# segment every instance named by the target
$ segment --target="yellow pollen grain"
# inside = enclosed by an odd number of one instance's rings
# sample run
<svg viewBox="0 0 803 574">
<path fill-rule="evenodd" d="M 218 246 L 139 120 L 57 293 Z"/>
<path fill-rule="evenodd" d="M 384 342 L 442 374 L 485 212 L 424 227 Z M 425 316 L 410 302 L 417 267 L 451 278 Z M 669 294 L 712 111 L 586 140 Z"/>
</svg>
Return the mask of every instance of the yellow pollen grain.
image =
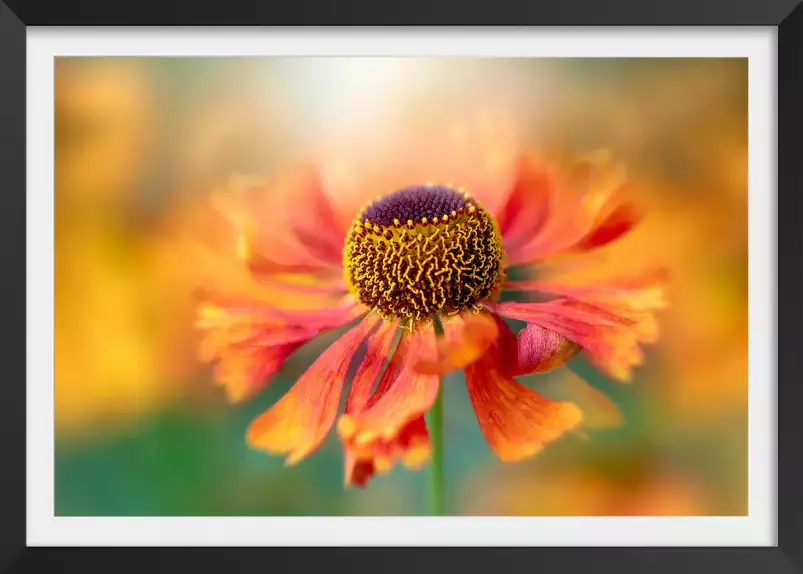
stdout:
<svg viewBox="0 0 803 574">
<path fill-rule="evenodd" d="M 404 465 L 411 470 L 415 470 L 420 468 L 428 462 L 431 452 L 429 448 L 425 446 L 418 446 L 410 449 L 405 455 L 403 459 Z"/>
<path fill-rule="evenodd" d="M 338 420 L 337 428 L 338 432 L 343 438 L 347 439 L 353 436 L 357 429 L 356 424 L 352 418 L 346 415 L 345 415 Z"/>
<path fill-rule="evenodd" d="M 378 457 L 374 459 L 374 467 L 377 473 L 381 475 L 388 474 L 392 468 L 392 464 L 391 460 L 385 457 Z"/>
<path fill-rule="evenodd" d="M 356 436 L 355 441 L 357 445 L 363 446 L 372 442 L 377 436 L 375 432 L 371 431 L 365 431 Z"/>
<path fill-rule="evenodd" d="M 426 217 L 423 217 L 422 220 L 422 224 L 427 224 L 427 220 L 428 221 Z"/>
<path fill-rule="evenodd" d="M 399 226 L 400 225 L 400 221 L 398 219 L 394 219 L 393 222 L 395 226 Z"/>
</svg>

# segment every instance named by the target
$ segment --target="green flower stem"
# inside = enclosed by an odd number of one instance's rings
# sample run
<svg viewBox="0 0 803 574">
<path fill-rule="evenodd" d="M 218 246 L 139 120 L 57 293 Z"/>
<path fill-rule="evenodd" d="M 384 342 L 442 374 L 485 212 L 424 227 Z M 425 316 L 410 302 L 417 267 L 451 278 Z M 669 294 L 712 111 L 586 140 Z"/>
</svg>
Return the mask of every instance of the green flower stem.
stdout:
<svg viewBox="0 0 803 574">
<path fill-rule="evenodd" d="M 431 458 L 428 470 L 428 494 L 427 498 L 428 514 L 432 516 L 445 516 L 443 452 L 444 454 L 443 439 L 443 383 L 441 379 L 437 397 L 435 402 L 428 414 L 428 427 L 432 448 Z"/>
</svg>

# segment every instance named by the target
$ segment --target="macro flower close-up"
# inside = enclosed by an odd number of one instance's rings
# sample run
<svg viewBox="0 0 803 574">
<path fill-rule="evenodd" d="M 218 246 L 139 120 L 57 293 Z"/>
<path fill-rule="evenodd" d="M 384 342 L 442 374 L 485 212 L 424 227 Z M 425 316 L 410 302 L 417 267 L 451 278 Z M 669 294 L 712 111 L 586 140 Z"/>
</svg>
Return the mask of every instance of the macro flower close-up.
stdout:
<svg viewBox="0 0 803 574">
<path fill-rule="evenodd" d="M 388 473 L 397 462 L 414 469 L 426 465 L 440 441 L 439 433 L 441 376 L 460 369 L 482 434 L 502 462 L 526 459 L 566 433 L 582 427 L 583 413 L 574 403 L 550 400 L 516 381 L 515 377 L 552 371 L 583 352 L 590 363 L 611 378 L 627 382 L 632 369 L 644 361 L 641 345 L 657 338 L 656 312 L 666 305 L 659 272 L 646 269 L 643 275 L 585 284 L 561 283 L 559 268 L 581 264 L 584 255 L 618 240 L 639 223 L 643 213 L 629 197 L 626 170 L 603 152 L 552 165 L 526 153 L 514 158 L 511 183 L 503 189 L 466 189 L 455 183 L 421 182 L 375 194 L 358 207 L 347 227 L 339 224 L 350 205 L 339 205 L 328 193 L 320 170 L 309 170 L 283 183 L 282 192 L 292 195 L 294 209 L 277 214 L 271 200 L 277 192 L 270 181 L 240 181 L 214 198 L 215 228 L 253 288 L 226 291 L 224 278 L 213 290 L 200 285 L 197 326 L 203 333 L 199 356 L 215 364 L 214 375 L 232 401 L 244 401 L 264 389 L 294 351 L 323 332 L 347 326 L 276 403 L 250 423 L 246 437 L 251 448 L 286 457 L 286 464 L 296 464 L 314 451 L 335 427 L 345 454 L 345 483 L 363 486 L 373 476 Z M 281 291 L 303 300 L 295 309 L 284 306 Z M 346 393 L 345 410 L 338 412 L 342 394 Z"/>
<path fill-rule="evenodd" d="M 272 57 L 58 58 L 55 67 L 54 352 L 55 514 L 59 516 L 668 516 L 746 516 L 748 509 L 748 250 L 748 61 L 738 58 Z"/>
</svg>

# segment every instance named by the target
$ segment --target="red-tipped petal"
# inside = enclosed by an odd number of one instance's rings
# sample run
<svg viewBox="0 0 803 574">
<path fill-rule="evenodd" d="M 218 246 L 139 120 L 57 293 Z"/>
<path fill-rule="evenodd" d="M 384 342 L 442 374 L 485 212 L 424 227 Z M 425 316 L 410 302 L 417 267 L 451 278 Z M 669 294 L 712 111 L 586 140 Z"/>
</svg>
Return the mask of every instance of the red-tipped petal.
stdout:
<svg viewBox="0 0 803 574">
<path fill-rule="evenodd" d="M 212 208 L 224 225 L 218 224 L 220 237 L 228 243 L 227 248 L 257 274 L 316 272 L 325 265 L 311 254 L 293 235 L 292 231 L 287 225 L 287 220 L 278 216 L 274 200 L 276 192 L 272 185 L 264 181 L 250 181 L 252 182 L 233 183 L 225 193 L 214 196 L 212 200 Z"/>
<path fill-rule="evenodd" d="M 518 365 L 517 374 L 522 375 L 547 372 L 562 365 L 578 354 L 581 348 L 578 344 L 573 342 L 556 332 L 545 328 L 537 324 L 530 324 L 518 334 Z"/>
<path fill-rule="evenodd" d="M 606 245 L 615 241 L 629 232 L 640 222 L 644 214 L 643 210 L 636 204 L 631 201 L 617 206 L 608 214 L 595 224 L 594 228 L 576 245 L 577 249 L 586 251 Z"/>
<path fill-rule="evenodd" d="M 444 374 L 464 367 L 472 363 L 484 354 L 497 338 L 498 332 L 498 325 L 492 316 L 486 313 L 474 315 L 456 316 L 443 320 L 442 325 L 444 333 L 437 341 L 435 357 L 432 361 L 424 358 L 419 360 L 415 368 L 421 373 L 434 374 Z"/>
<path fill-rule="evenodd" d="M 553 205 L 548 219 L 540 228 L 539 233 L 529 241 L 508 247 L 507 260 L 509 265 L 521 265 L 542 260 L 553 255 L 582 248 L 583 242 L 588 239 L 590 247 L 599 246 L 618 238 L 631 227 L 624 229 L 623 222 L 630 217 L 636 218 L 636 208 L 619 209 L 626 184 L 626 174 L 622 167 L 611 162 L 607 154 L 598 154 L 590 158 L 579 161 L 561 174 L 556 185 L 562 190 L 552 196 L 560 201 Z M 614 228 L 621 232 L 614 233 Z M 635 224 L 637 218 L 630 222 Z"/>
<path fill-rule="evenodd" d="M 347 233 L 347 229 L 341 229 L 337 223 L 336 215 L 323 187 L 319 170 L 311 170 L 296 188 L 296 192 L 292 198 L 292 205 L 301 205 L 304 209 L 291 209 L 288 214 L 293 232 L 300 242 L 313 256 L 326 263 L 333 266 L 339 266 L 342 259 L 342 246 Z"/>
<path fill-rule="evenodd" d="M 323 352 L 282 399 L 252 422 L 248 429 L 247 438 L 249 445 L 253 448 L 277 454 L 287 454 L 287 464 L 295 464 L 319 446 L 334 422 L 346 375 L 353 357 L 363 340 L 380 319 L 372 313 L 350 330 Z"/>
<path fill-rule="evenodd" d="M 554 188 L 554 180 L 550 171 L 538 161 L 530 157 L 521 157 L 518 163 L 517 175 L 508 195 L 497 214 L 497 220 L 505 245 L 507 249 L 529 242 L 537 235 L 548 216 L 551 198 Z"/>
<path fill-rule="evenodd" d="M 566 432 L 578 426 L 582 419 L 581 411 L 573 404 L 552 401 L 528 389 L 510 377 L 500 373 L 494 361 L 487 355 L 464 370 L 468 392 L 482 432 L 490 446 L 502 461 L 520 460 L 536 453 L 544 446 L 560 437 Z"/>
<path fill-rule="evenodd" d="M 343 436 L 343 430 L 348 430 L 345 424 L 339 424 L 346 451 L 345 482 L 346 486 L 355 485 L 361 487 L 366 486 L 368 480 L 377 474 L 382 475 L 389 473 L 399 459 L 405 467 L 415 470 L 420 469 L 428 462 L 431 455 L 431 444 L 424 417 L 420 415 L 391 434 L 369 436 L 365 434 Z M 341 419 L 341 423 L 348 419 Z"/>
</svg>

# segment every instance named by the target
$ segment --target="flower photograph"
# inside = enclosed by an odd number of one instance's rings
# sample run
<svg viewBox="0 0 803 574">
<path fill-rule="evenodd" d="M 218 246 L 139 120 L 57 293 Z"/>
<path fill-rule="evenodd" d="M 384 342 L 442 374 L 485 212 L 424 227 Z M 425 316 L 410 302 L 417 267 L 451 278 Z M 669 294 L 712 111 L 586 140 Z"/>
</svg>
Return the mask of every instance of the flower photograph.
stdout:
<svg viewBox="0 0 803 574">
<path fill-rule="evenodd" d="M 57 516 L 747 516 L 748 430 L 748 65 L 742 58 L 559 58 L 339 57 L 58 57 L 55 62 L 55 511 Z"/>
</svg>

